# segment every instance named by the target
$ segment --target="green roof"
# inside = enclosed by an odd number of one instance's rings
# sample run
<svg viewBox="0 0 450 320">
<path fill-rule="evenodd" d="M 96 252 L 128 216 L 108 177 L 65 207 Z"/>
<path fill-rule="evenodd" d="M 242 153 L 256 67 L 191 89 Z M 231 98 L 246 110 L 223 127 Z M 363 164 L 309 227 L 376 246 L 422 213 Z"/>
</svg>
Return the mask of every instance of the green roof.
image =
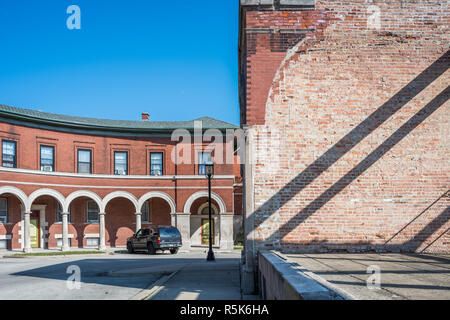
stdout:
<svg viewBox="0 0 450 320">
<path fill-rule="evenodd" d="M 95 130 L 96 131 L 126 132 L 141 133 L 164 132 L 171 131 L 177 129 L 186 129 L 190 131 L 194 130 L 194 121 L 202 121 L 202 129 L 217 129 L 221 130 L 230 129 L 237 129 L 238 126 L 208 117 L 204 117 L 187 121 L 157 121 L 115 120 L 74 116 L 50 113 L 46 112 L 3 105 L 0 104 L 0 120 L 4 122 L 10 122 L 28 126 L 36 126 L 56 129 L 56 127 L 65 128 L 70 128 L 85 131 Z"/>
</svg>

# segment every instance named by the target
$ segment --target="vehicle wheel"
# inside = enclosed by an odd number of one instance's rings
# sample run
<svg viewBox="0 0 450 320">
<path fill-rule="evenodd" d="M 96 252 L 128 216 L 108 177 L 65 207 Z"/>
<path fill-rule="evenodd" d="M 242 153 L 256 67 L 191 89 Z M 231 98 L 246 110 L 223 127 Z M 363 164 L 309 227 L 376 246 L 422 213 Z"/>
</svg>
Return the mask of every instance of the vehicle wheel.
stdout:
<svg viewBox="0 0 450 320">
<path fill-rule="evenodd" d="M 127 243 L 127 249 L 129 254 L 131 254 L 135 252 L 132 244 L 131 243 Z"/>
<path fill-rule="evenodd" d="M 174 248 L 176 249 L 170 249 L 170 253 L 173 254 L 177 254 L 178 250 L 178 248 Z"/>
<path fill-rule="evenodd" d="M 150 241 L 147 245 L 148 254 L 150 255 L 154 255 L 156 252 L 156 251 L 152 243 Z"/>
</svg>

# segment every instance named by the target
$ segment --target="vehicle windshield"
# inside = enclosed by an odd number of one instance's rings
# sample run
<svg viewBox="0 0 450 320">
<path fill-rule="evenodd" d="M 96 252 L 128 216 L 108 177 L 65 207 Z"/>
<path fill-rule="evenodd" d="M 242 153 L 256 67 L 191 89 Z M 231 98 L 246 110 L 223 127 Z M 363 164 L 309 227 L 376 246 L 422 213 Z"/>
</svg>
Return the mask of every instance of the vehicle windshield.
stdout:
<svg viewBox="0 0 450 320">
<path fill-rule="evenodd" d="M 159 231 L 161 236 L 178 236 L 179 234 L 178 230 L 174 228 L 160 228 Z"/>
</svg>

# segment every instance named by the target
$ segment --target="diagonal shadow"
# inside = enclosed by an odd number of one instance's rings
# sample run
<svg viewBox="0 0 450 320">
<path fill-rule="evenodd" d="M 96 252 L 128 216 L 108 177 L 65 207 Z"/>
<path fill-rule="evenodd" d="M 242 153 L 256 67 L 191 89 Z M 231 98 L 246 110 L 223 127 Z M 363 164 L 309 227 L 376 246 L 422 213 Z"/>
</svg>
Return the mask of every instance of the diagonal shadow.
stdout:
<svg viewBox="0 0 450 320">
<path fill-rule="evenodd" d="M 450 62 L 450 49 L 413 80 L 404 87 L 373 113 L 356 127 L 353 129 L 296 177 L 288 183 L 251 215 L 253 215 L 257 212 L 264 212 L 267 217 L 274 213 L 280 207 L 286 203 L 307 186 L 361 141 L 386 121 L 394 114 L 441 75 L 448 70 Z M 274 203 L 279 203 L 275 207 Z"/>
<path fill-rule="evenodd" d="M 450 232 L 450 227 L 448 228 L 440 235 L 436 238 L 423 249 L 419 252 L 422 253 L 423 253 L 436 242 L 443 236 L 449 232 Z"/>
<path fill-rule="evenodd" d="M 292 180 L 283 187 L 246 219 L 250 220 L 258 214 L 259 221 L 255 221 L 254 230 L 277 210 L 289 201 L 361 141 L 387 120 L 441 75 L 448 70 L 450 63 L 450 51 L 448 51 L 398 92 L 356 127 L 347 134 Z M 327 192 L 340 192 L 347 184 L 344 179 L 354 180 L 354 175 L 365 171 L 364 166 L 372 164 L 391 148 L 395 140 L 400 140 L 406 135 L 397 130 L 395 134 L 388 139 L 362 162 L 337 183 L 327 190 Z M 449 93 L 447 88 L 401 128 L 417 127 L 416 122 L 427 117 L 448 99 Z M 314 205 L 323 204 L 336 194 L 331 193 L 324 194 L 314 201 Z M 309 206 L 296 215 L 297 219 L 302 213 L 309 215 L 316 211 L 313 206 Z M 280 229 L 286 228 L 292 230 L 292 224 L 299 225 L 291 220 Z M 269 240 L 274 241 L 273 234 Z"/>
<path fill-rule="evenodd" d="M 421 216 L 431 208 L 443 198 L 446 197 L 444 196 L 450 197 L 450 190 L 448 190 L 440 196 L 432 203 L 420 213 L 410 221 L 403 227 L 390 238 L 384 243 L 386 244 L 392 240 Z"/>
<path fill-rule="evenodd" d="M 362 174 L 397 144 L 450 98 L 450 87 L 448 87 L 444 90 L 406 122 L 387 139 L 363 160 L 334 184 L 292 218 L 279 229 L 284 232 L 288 233 L 322 207 Z M 273 242 L 275 233 L 268 240 Z M 442 226 L 442 218 L 440 222 Z"/>
<path fill-rule="evenodd" d="M 450 220 L 450 206 L 448 206 L 441 214 L 436 217 L 429 223 L 419 232 L 410 240 L 405 244 L 407 247 L 413 249 L 414 251 L 419 248 L 422 243 L 423 243 L 443 225 Z"/>
</svg>

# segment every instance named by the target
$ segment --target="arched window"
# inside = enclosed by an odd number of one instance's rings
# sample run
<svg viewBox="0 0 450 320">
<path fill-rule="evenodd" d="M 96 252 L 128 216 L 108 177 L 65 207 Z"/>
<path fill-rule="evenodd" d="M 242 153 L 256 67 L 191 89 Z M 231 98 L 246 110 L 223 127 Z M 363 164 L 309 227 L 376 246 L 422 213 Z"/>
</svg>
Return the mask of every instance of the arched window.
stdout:
<svg viewBox="0 0 450 320">
<path fill-rule="evenodd" d="M 142 212 L 141 221 L 147 223 L 151 222 L 150 221 L 150 200 L 146 200 L 148 201 L 145 201 L 142 207 Z"/>
<path fill-rule="evenodd" d="M 198 214 L 203 215 L 208 215 L 209 213 L 209 206 L 208 202 L 206 202 L 199 207 Z M 212 215 L 213 214 L 217 214 L 218 212 L 217 207 L 213 204 L 211 204 Z"/>
<path fill-rule="evenodd" d="M 58 201 L 57 203 L 57 222 L 62 222 L 62 207 L 60 203 Z M 71 219 L 70 210 L 70 206 L 69 206 L 68 223 L 70 223 Z"/>
<path fill-rule="evenodd" d="M 87 203 L 87 222 L 93 223 L 97 223 L 99 220 L 99 208 L 96 202 L 92 200 L 88 200 Z"/>
</svg>

